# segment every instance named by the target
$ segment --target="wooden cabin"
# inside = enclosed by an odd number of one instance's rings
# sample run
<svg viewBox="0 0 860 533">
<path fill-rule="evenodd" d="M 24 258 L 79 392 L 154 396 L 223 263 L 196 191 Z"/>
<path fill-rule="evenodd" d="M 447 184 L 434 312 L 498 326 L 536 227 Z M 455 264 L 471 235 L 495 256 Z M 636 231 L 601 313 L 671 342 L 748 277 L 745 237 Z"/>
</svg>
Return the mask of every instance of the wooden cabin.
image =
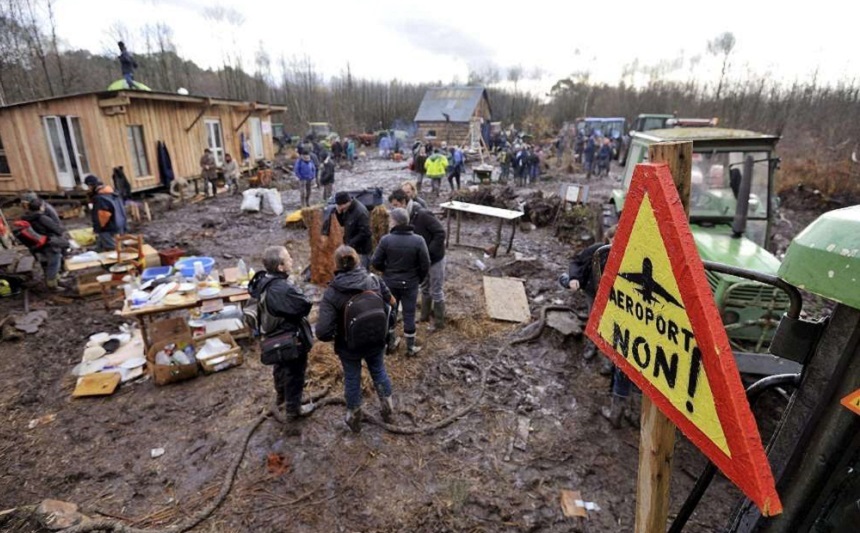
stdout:
<svg viewBox="0 0 860 533">
<path fill-rule="evenodd" d="M 211 149 L 219 165 L 223 163 L 225 153 L 230 153 L 236 161 L 242 163 L 241 139 L 244 134 L 251 164 L 258 159 L 273 159 L 274 151 L 270 114 L 286 112 L 286 107 L 261 103 L 136 90 L 121 90 L 58 97 L 0 107 L 0 195 L 8 195 L 30 190 L 46 194 L 66 194 L 85 189 L 83 182 L 86 175 L 93 174 L 110 184 L 114 167 L 122 166 L 134 192 L 164 186 L 159 170 L 158 141 L 163 142 L 172 163 L 175 177 L 194 177 L 200 174 L 199 161 L 205 148 Z"/>
<path fill-rule="evenodd" d="M 428 89 L 415 117 L 417 139 L 438 146 L 443 142 L 449 145 L 455 144 L 459 145 L 474 146 L 482 136 L 487 144 L 491 117 L 491 110 L 487 93 L 483 87 L 444 87 Z"/>
</svg>

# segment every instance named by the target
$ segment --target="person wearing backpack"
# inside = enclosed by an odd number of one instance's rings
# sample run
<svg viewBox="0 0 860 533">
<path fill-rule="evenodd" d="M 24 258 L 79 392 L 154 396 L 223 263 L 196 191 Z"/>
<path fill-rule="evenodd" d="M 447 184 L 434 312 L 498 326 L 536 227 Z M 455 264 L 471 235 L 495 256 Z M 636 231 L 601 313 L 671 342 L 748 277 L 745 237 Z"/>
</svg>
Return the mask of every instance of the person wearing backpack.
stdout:
<svg viewBox="0 0 860 533">
<path fill-rule="evenodd" d="M 96 246 L 98 251 L 110 251 L 115 249 L 114 235 L 127 233 L 127 220 L 125 208 L 121 198 L 112 187 L 106 185 L 97 177 L 89 174 L 84 181 L 89 190 L 89 195 L 92 206 L 91 211 L 92 225 L 97 238 Z"/>
<path fill-rule="evenodd" d="M 297 286 L 289 280 L 289 273 L 292 267 L 292 258 L 284 246 L 271 246 L 265 249 L 263 256 L 264 272 L 258 272 L 249 283 L 249 293 L 257 302 L 257 313 L 256 326 L 261 336 L 261 358 L 263 363 L 273 367 L 274 386 L 276 393 L 276 405 L 285 405 L 287 415 L 294 419 L 307 415 L 313 410 L 312 406 L 301 404 L 309 352 L 313 341 L 311 330 L 307 318 L 312 306 L 310 301 Z"/>
<path fill-rule="evenodd" d="M 426 278 L 430 269 L 430 258 L 426 242 L 421 236 L 414 233 L 414 227 L 409 224 L 409 216 L 405 208 L 393 208 L 389 214 L 392 227 L 391 232 L 381 238 L 371 261 L 373 267 L 383 273 L 383 280 L 389 288 L 396 302 L 394 307 L 395 315 L 400 304 L 403 308 L 403 326 L 408 356 L 416 356 L 420 348 L 415 346 L 416 334 L 416 327 L 415 323 L 418 293 L 421 282 Z"/>
<path fill-rule="evenodd" d="M 63 251 L 69 246 L 69 242 L 64 235 L 65 231 L 62 225 L 55 222 L 47 212 L 43 201 L 39 198 L 34 198 L 28 202 L 28 210 L 22 217 L 23 221 L 30 225 L 30 232 L 25 231 L 15 236 L 24 243 L 40 263 L 42 267 L 47 287 L 52 290 L 63 290 L 59 285 L 59 273 L 62 263 Z M 29 234 L 34 238 L 28 239 L 24 237 Z"/>
<path fill-rule="evenodd" d="M 342 245 L 335 250 L 335 276 L 324 293 L 320 303 L 318 319 L 315 325 L 316 338 L 323 342 L 334 341 L 334 350 L 341 361 L 344 373 L 344 394 L 347 406 L 346 423 L 353 432 L 358 433 L 361 428 L 361 362 L 365 360 L 381 405 L 381 416 L 386 423 L 392 423 L 393 416 L 392 386 L 384 365 L 384 353 L 389 327 L 390 305 L 394 304 L 391 293 L 384 282 L 363 268 L 358 253 L 350 246 Z"/>
</svg>

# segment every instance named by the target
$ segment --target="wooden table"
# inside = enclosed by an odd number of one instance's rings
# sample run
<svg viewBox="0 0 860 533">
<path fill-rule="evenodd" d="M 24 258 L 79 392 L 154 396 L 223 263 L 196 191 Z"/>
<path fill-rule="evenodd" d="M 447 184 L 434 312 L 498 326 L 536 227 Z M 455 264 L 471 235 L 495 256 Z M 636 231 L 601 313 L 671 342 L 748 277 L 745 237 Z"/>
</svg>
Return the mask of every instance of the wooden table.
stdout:
<svg viewBox="0 0 860 533">
<path fill-rule="evenodd" d="M 491 256 L 496 257 L 500 245 L 503 225 L 504 221 L 510 221 L 512 227 L 506 253 L 510 253 L 516 229 L 517 220 L 525 214 L 523 212 L 504 209 L 456 201 L 451 201 L 440 204 L 441 208 L 456 212 L 456 236 L 455 245 L 462 246 L 468 246 L 470 245 L 461 245 L 460 240 L 461 216 L 462 212 L 480 215 L 498 219 L 498 222 L 494 249 Z M 447 221 L 446 249 L 449 245 L 451 232 L 451 217 L 449 213 Z M 483 249 L 482 247 L 470 246 L 475 248 Z"/>
<path fill-rule="evenodd" d="M 228 301 L 233 303 L 247 301 L 251 297 L 246 289 L 239 287 L 224 287 L 218 294 L 208 297 L 200 297 L 195 293 L 185 294 L 183 300 L 173 305 L 168 305 L 163 303 L 133 307 L 126 301 L 120 315 L 125 318 L 136 318 L 141 326 L 141 332 L 145 347 L 149 349 L 151 343 L 148 332 L 147 318 L 151 318 L 156 315 L 181 310 L 190 309 L 203 306 L 207 302 L 217 300 Z"/>
</svg>

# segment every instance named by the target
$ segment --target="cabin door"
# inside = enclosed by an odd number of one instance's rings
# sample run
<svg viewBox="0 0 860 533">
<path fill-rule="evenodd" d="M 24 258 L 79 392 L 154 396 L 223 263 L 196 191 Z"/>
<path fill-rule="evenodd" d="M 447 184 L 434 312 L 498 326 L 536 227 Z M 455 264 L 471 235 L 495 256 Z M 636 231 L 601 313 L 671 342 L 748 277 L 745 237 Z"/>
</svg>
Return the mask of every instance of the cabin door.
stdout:
<svg viewBox="0 0 860 533">
<path fill-rule="evenodd" d="M 82 138 L 79 118 L 70 116 L 45 116 L 43 121 L 51 155 L 58 183 L 62 188 L 71 189 L 82 183 L 85 176 L 90 172 L 88 160 Z"/>
<path fill-rule="evenodd" d="M 68 149 L 62 125 L 61 117 L 53 116 L 46 116 L 43 119 L 45 129 L 51 155 L 53 161 L 58 183 L 61 188 L 70 189 L 75 187 L 75 181 Z"/>
<path fill-rule="evenodd" d="M 216 161 L 216 165 L 220 167 L 224 162 L 224 146 L 220 120 L 206 120 L 205 124 L 207 135 L 207 146 L 211 151 Z"/>
<path fill-rule="evenodd" d="M 251 148 L 252 156 L 254 160 L 264 159 L 265 156 L 263 148 L 263 135 L 261 119 L 257 117 L 252 117 L 248 120 L 250 128 Z"/>
</svg>

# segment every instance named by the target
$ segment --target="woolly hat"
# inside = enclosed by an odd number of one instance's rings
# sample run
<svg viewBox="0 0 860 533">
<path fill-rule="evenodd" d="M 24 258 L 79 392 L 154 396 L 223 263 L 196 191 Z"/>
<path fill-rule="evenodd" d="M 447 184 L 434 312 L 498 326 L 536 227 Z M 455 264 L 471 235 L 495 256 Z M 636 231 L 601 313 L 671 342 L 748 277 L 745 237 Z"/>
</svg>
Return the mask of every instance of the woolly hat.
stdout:
<svg viewBox="0 0 860 533">
<path fill-rule="evenodd" d="M 102 181 L 97 177 L 93 175 L 89 175 L 84 179 L 84 184 L 89 187 L 96 187 L 102 185 L 103 185 Z"/>
<path fill-rule="evenodd" d="M 351 200 L 350 196 L 347 192 L 343 191 L 338 191 L 335 196 L 335 201 L 336 205 L 341 205 L 349 203 Z"/>
<path fill-rule="evenodd" d="M 397 226 L 402 225 L 407 225 L 409 220 L 407 210 L 403 208 L 395 208 L 390 211 L 389 215 L 391 219 Z"/>
</svg>

